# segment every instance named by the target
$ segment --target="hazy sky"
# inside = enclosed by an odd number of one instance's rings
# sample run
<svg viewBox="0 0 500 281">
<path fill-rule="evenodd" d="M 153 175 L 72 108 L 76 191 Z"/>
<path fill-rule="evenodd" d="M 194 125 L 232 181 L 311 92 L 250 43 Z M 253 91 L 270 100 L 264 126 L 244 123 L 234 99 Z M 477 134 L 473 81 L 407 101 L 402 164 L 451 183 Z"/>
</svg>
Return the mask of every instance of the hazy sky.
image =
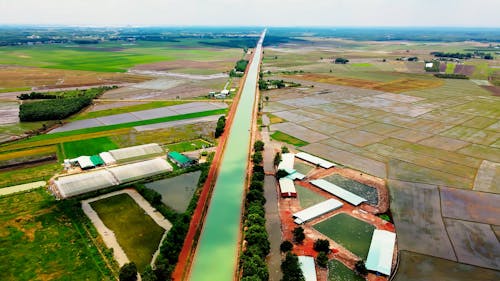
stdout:
<svg viewBox="0 0 500 281">
<path fill-rule="evenodd" d="M 148 25 L 161 26 L 184 25 L 235 25 L 274 26 L 455 26 L 500 27 L 500 0 L 250 0 L 246 1 L 240 0 L 0 0 L 0 24 L 30 24 L 110 26 L 122 25 Z"/>
</svg>

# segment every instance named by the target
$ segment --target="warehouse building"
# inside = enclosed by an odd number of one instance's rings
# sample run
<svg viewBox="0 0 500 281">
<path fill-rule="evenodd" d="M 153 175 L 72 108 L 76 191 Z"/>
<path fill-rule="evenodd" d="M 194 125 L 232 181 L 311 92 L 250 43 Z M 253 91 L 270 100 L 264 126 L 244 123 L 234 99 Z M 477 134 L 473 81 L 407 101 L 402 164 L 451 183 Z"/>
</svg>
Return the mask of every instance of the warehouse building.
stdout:
<svg viewBox="0 0 500 281">
<path fill-rule="evenodd" d="M 161 146 L 155 143 L 150 143 L 152 144 L 147 144 L 118 149 L 110 150 L 109 153 L 113 158 L 116 162 L 120 163 L 133 161 L 140 160 L 162 155 L 164 151 Z"/>
<path fill-rule="evenodd" d="M 381 230 L 376 229 L 373 233 L 372 239 L 366 263 L 366 268 L 371 271 L 377 272 L 389 276 L 391 273 L 392 263 L 396 239 L 396 234 L 392 232 Z"/>
<path fill-rule="evenodd" d="M 172 167 L 166 160 L 159 158 L 155 158 L 155 159 L 143 161 L 125 165 L 109 168 L 109 170 L 120 183 L 125 183 L 151 176 L 174 170 Z"/>
<path fill-rule="evenodd" d="M 167 153 L 167 158 L 180 167 L 186 167 L 197 164 L 197 161 L 190 158 L 178 152 L 174 151 Z"/>
<path fill-rule="evenodd" d="M 310 256 L 298 256 L 299 265 L 304 277 L 304 281 L 317 281 L 317 278 L 315 264 L 314 258 Z"/>
<path fill-rule="evenodd" d="M 343 203 L 335 199 L 329 199 L 327 200 L 312 206 L 308 208 L 293 214 L 294 222 L 299 225 L 327 213 L 340 208 L 343 206 Z"/>
<path fill-rule="evenodd" d="M 116 161 L 109 152 L 103 152 L 99 154 L 99 155 L 106 165 L 111 165 L 116 164 Z"/>
<path fill-rule="evenodd" d="M 314 180 L 310 181 L 310 183 L 319 188 L 333 195 L 338 197 L 347 202 L 355 206 L 357 206 L 362 203 L 367 201 L 367 200 L 338 186 L 334 184 L 322 179 L 317 179 L 319 180 Z"/>
<path fill-rule="evenodd" d="M 297 197 L 297 194 L 293 180 L 285 177 L 280 179 L 279 178 L 280 192 L 281 196 L 284 197 Z"/>
<path fill-rule="evenodd" d="M 331 168 L 335 166 L 335 164 L 315 156 L 302 152 L 298 152 L 300 153 L 295 154 L 295 157 L 311 163 L 317 166 L 327 169 Z"/>
</svg>

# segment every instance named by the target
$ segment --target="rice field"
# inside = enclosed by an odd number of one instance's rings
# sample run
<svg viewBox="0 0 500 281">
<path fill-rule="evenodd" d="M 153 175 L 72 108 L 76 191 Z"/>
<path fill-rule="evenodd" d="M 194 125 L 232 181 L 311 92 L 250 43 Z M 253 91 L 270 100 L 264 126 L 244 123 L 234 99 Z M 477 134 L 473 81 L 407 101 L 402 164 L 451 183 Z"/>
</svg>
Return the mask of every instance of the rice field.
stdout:
<svg viewBox="0 0 500 281">
<path fill-rule="evenodd" d="M 372 235 L 375 227 L 368 223 L 359 220 L 345 213 L 341 213 L 314 225 L 313 228 L 341 245 L 354 254 L 363 259 L 366 260 L 371 241 Z"/>
<path fill-rule="evenodd" d="M 307 145 L 308 144 L 307 142 L 294 137 L 280 131 L 275 131 L 271 136 L 272 139 L 290 144 L 298 147 Z"/>
<path fill-rule="evenodd" d="M 367 200 L 369 204 L 374 205 L 378 205 L 378 193 L 377 189 L 358 182 L 347 178 L 345 178 L 339 175 L 333 175 L 325 178 L 324 179 L 341 187 Z"/>
<path fill-rule="evenodd" d="M 118 242 L 125 252 L 130 261 L 135 262 L 139 272 L 143 272 L 146 266 L 150 264 L 153 255 L 159 246 L 162 237 L 165 230 L 155 223 L 151 217 L 127 194 L 120 194 L 89 203 L 107 227 L 113 231 Z"/>
<path fill-rule="evenodd" d="M 62 143 L 62 152 L 65 158 L 74 158 L 85 155 L 88 156 L 94 155 L 103 152 L 118 148 L 118 146 L 108 137 L 98 137 L 100 138 L 95 138 L 76 141 Z"/>
</svg>

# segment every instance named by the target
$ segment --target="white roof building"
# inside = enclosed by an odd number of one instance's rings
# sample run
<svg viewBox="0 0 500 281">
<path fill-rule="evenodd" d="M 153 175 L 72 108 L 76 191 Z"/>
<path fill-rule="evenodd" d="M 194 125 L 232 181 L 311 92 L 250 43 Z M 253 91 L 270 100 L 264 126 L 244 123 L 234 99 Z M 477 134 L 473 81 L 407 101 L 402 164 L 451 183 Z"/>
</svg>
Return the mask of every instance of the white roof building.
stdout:
<svg viewBox="0 0 500 281">
<path fill-rule="evenodd" d="M 337 209 L 342 207 L 343 203 L 335 199 L 329 199 L 305 209 L 293 214 L 293 218 L 295 218 L 294 222 L 297 224 L 301 224 L 320 216 L 329 212 Z"/>
<path fill-rule="evenodd" d="M 371 271 L 375 271 L 381 273 L 385 275 L 389 275 L 391 274 L 393 255 L 395 246 L 396 234 L 392 232 L 381 230 L 374 230 L 370 247 L 366 263 L 366 268 Z"/>
<path fill-rule="evenodd" d="M 295 158 L 296 157 L 305 161 L 318 165 L 323 168 L 328 169 L 335 166 L 335 164 L 315 156 L 302 152 L 298 152 L 300 153 L 295 154 Z"/>
<path fill-rule="evenodd" d="M 160 158 L 156 158 L 151 160 L 143 161 L 130 164 L 113 167 L 108 169 L 115 177 L 120 183 L 124 183 L 147 177 L 159 174 L 173 170 L 172 166 L 164 159 Z"/>
<path fill-rule="evenodd" d="M 282 196 L 286 196 L 295 197 L 296 195 L 296 189 L 293 180 L 285 177 L 279 180 L 280 190 L 280 192 Z"/>
<path fill-rule="evenodd" d="M 317 278 L 315 265 L 314 258 L 310 256 L 298 256 L 299 264 L 300 267 L 302 272 L 305 279 L 305 281 L 317 281 Z"/>
<path fill-rule="evenodd" d="M 425 64 L 425 68 L 432 68 L 433 67 L 433 63 L 431 62 Z"/>
<path fill-rule="evenodd" d="M 105 170 L 98 170 L 89 172 L 59 177 L 54 183 L 58 190 L 61 197 L 66 198 L 101 189 L 113 186 L 118 184 L 118 182 L 109 171 Z"/>
<path fill-rule="evenodd" d="M 89 156 L 82 156 L 72 159 L 69 160 L 70 162 L 75 163 L 75 162 L 83 169 L 94 168 L 95 166 L 93 162 L 91 160 Z"/>
<path fill-rule="evenodd" d="M 289 171 L 294 170 L 294 159 L 295 155 L 292 153 L 285 153 L 281 155 L 281 160 L 278 166 L 278 170 L 282 169 L 283 170 Z"/>
<path fill-rule="evenodd" d="M 99 154 L 99 155 L 106 165 L 111 165 L 116 163 L 116 161 L 109 152 L 103 152 Z"/>
<path fill-rule="evenodd" d="M 118 162 L 123 162 L 157 156 L 163 154 L 164 152 L 160 145 L 154 143 L 150 143 L 152 144 L 147 144 L 118 149 L 108 151 L 114 159 Z"/>
<path fill-rule="evenodd" d="M 310 183 L 325 191 L 346 201 L 355 206 L 357 206 L 362 203 L 367 201 L 367 200 L 338 186 L 325 180 L 321 179 L 316 179 L 318 180 L 314 180 L 310 181 Z"/>
</svg>

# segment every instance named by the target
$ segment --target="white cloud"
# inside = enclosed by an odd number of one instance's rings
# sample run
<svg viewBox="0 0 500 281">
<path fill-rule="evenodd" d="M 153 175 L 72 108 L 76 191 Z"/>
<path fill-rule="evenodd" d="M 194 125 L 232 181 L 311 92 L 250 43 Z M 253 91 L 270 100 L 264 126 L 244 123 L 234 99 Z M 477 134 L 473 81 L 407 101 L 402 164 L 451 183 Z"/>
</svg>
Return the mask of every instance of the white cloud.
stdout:
<svg viewBox="0 0 500 281">
<path fill-rule="evenodd" d="M 327 0 L 256 0 L 250 1 L 232 0 L 35 0 L 0 0 L 0 24 L 54 24 L 77 25 L 245 25 L 272 26 L 470 26 L 499 27 L 498 12 L 500 8 L 500 1 L 496 0 Z"/>
</svg>

